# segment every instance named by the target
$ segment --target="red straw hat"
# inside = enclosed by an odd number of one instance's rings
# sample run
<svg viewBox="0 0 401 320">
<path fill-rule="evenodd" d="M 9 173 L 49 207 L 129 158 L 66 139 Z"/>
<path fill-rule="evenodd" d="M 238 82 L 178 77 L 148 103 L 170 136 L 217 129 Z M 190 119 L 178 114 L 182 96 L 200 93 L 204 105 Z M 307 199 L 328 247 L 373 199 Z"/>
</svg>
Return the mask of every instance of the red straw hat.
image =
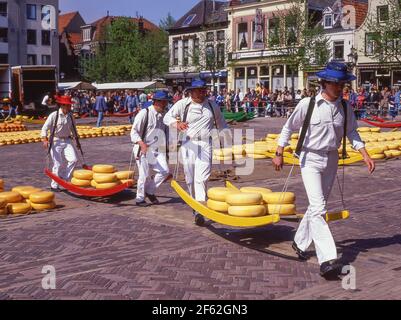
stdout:
<svg viewBox="0 0 401 320">
<path fill-rule="evenodd" d="M 58 104 L 65 105 L 72 105 L 72 101 L 70 96 L 58 96 L 56 99 L 56 101 Z"/>
</svg>

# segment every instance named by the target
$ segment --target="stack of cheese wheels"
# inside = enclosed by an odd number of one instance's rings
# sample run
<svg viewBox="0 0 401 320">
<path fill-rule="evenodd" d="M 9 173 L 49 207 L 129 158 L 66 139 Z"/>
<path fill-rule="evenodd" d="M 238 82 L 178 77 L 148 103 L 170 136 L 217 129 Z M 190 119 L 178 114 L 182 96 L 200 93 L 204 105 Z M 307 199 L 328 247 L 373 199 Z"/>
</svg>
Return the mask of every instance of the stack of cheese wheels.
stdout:
<svg viewBox="0 0 401 320">
<path fill-rule="evenodd" d="M 93 178 L 93 172 L 89 170 L 75 170 L 73 173 L 73 177 L 71 181 L 72 184 L 76 186 L 82 187 L 84 188 L 91 187 L 91 182 Z"/>
<path fill-rule="evenodd" d="M 232 160 L 233 154 L 233 152 L 231 148 L 226 148 L 224 149 L 214 149 L 213 152 L 213 158 L 214 160 L 223 161 L 228 161 Z"/>
<path fill-rule="evenodd" d="M 3 192 L 4 190 L 4 182 L 1 178 L 0 180 L 0 192 Z"/>
<path fill-rule="evenodd" d="M 41 191 L 39 192 L 31 193 L 29 197 L 29 200 L 31 205 L 34 210 L 39 211 L 50 210 L 55 208 L 56 207 L 55 198 L 55 194 L 52 192 L 45 191 Z"/>
<path fill-rule="evenodd" d="M 264 199 L 267 199 L 267 194 L 273 193 L 272 192 L 272 190 L 266 188 L 258 187 L 242 187 L 240 190 L 241 192 L 246 193 L 259 193 L 262 197 L 262 201 L 264 205 L 267 205 L 267 201 Z"/>
<path fill-rule="evenodd" d="M 12 189 L 13 192 L 15 192 L 19 193 L 24 200 L 25 202 L 30 204 L 29 196 L 33 193 L 36 193 L 42 191 L 41 189 L 33 187 L 34 186 L 17 186 Z"/>
<path fill-rule="evenodd" d="M 228 188 L 221 187 L 217 187 L 215 188 L 210 188 L 207 193 L 208 198 L 207 205 L 208 208 L 221 213 L 228 213 L 229 206 L 226 201 L 226 197 L 230 194 L 235 192 Z"/>
<path fill-rule="evenodd" d="M 115 167 L 111 165 L 95 165 L 92 169 L 94 173 L 93 174 L 92 187 L 94 187 L 97 189 L 109 189 L 119 185 L 121 182 L 117 177 L 115 173 Z"/>
<path fill-rule="evenodd" d="M 226 202 L 229 204 L 228 213 L 230 215 L 238 217 L 258 217 L 266 215 L 266 209 L 263 203 L 263 199 L 261 193 L 256 193 L 234 192 L 226 195 Z"/>
<path fill-rule="evenodd" d="M 266 203 L 266 207 L 268 214 L 291 215 L 297 214 L 296 213 L 295 198 L 295 194 L 291 192 L 273 192 L 264 194 L 263 198 Z"/>
<path fill-rule="evenodd" d="M 8 205 L 6 205 L 6 210 L 8 214 L 18 215 L 27 214 L 31 211 L 31 207 L 29 203 L 22 202 L 23 200 L 22 196 L 17 192 L 13 191 L 9 191 L 11 192 L 4 192 L 0 193 L 0 201 L 4 202 Z"/>
<path fill-rule="evenodd" d="M 115 172 L 116 178 L 122 182 L 120 183 L 130 183 L 134 184 L 134 172 L 132 171 L 117 171 L 119 172 Z"/>
</svg>

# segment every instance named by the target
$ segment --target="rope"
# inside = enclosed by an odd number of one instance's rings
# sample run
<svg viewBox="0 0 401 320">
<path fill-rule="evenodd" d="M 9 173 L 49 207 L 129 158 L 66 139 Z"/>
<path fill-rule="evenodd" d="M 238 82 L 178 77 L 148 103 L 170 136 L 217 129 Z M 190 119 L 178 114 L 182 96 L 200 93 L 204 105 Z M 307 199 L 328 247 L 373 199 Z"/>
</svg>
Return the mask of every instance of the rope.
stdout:
<svg viewBox="0 0 401 320">
<path fill-rule="evenodd" d="M 285 183 L 279 199 L 279 214 L 281 213 L 281 209 L 283 205 L 281 202 L 284 200 L 284 196 L 288 189 L 289 181 L 293 172 L 294 168 L 295 168 L 295 164 L 293 164 L 290 171 Z"/>
<path fill-rule="evenodd" d="M 338 173 L 337 174 L 337 182 L 339 187 L 341 198 L 343 209 L 344 211 L 346 207 L 344 197 L 345 179 L 345 166 L 343 163 L 343 168 L 342 172 L 343 177 L 342 178 L 342 187 L 339 180 Z"/>
</svg>

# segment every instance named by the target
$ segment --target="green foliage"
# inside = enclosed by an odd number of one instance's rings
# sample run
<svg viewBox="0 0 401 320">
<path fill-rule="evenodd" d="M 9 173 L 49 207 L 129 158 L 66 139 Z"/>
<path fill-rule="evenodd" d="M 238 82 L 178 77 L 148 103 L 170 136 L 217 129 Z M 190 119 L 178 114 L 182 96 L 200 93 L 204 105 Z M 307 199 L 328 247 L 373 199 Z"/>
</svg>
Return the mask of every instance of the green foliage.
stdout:
<svg viewBox="0 0 401 320">
<path fill-rule="evenodd" d="M 159 28 L 166 31 L 167 30 L 171 28 L 175 25 L 176 21 L 169 12 L 166 18 L 160 20 L 159 24 Z"/>
<path fill-rule="evenodd" d="M 147 32 L 144 34 L 139 31 L 137 26 L 130 18 L 117 18 L 108 26 L 105 29 L 100 31 L 99 41 L 95 57 L 91 59 L 83 59 L 82 64 L 84 71 L 84 78 L 90 81 L 103 82 L 119 82 L 143 80 L 150 80 L 154 77 L 162 74 L 168 70 L 168 57 L 167 52 L 168 38 L 166 33 L 162 30 Z"/>
</svg>

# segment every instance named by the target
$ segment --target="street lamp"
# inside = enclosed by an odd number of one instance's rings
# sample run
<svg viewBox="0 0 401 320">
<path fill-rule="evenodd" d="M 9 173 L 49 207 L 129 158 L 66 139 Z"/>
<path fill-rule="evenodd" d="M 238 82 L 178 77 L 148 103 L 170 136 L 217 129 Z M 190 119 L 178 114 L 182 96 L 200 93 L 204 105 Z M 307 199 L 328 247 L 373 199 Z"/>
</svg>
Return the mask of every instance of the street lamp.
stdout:
<svg viewBox="0 0 401 320">
<path fill-rule="evenodd" d="M 348 65 L 351 70 L 356 66 L 358 60 L 358 56 L 357 49 L 352 46 L 350 55 L 349 53 L 348 56 Z"/>
</svg>

